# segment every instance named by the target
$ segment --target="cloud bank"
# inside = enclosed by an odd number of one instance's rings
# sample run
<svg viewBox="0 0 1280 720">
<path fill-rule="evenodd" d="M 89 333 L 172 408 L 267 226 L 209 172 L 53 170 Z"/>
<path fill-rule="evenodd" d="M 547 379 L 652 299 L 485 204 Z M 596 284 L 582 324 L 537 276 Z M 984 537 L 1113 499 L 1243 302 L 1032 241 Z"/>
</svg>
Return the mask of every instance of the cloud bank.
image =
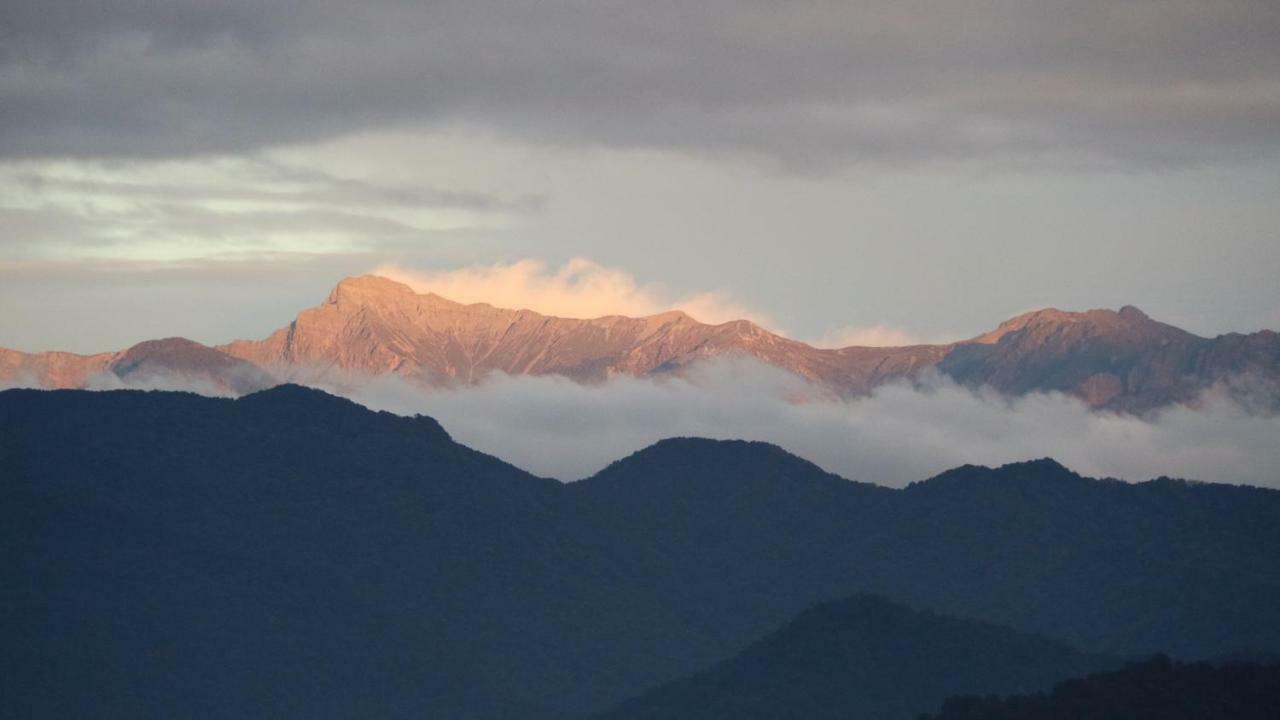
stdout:
<svg viewBox="0 0 1280 720">
<path fill-rule="evenodd" d="M 499 376 L 477 386 L 427 388 L 394 376 L 356 377 L 321 372 L 292 380 L 318 387 L 374 409 L 405 415 L 423 414 L 437 418 L 456 441 L 501 458 L 535 474 L 570 481 L 586 478 L 618 459 L 667 437 L 688 436 L 769 441 L 846 478 L 899 487 L 966 463 L 992 465 L 1050 456 L 1083 475 L 1142 481 L 1161 475 L 1213 482 L 1280 488 L 1280 415 L 1254 414 L 1220 394 L 1208 393 L 1196 407 L 1176 406 L 1146 418 L 1094 411 L 1077 399 L 1059 394 L 1034 394 L 1015 399 L 962 387 L 941 376 L 884 386 L 865 398 L 842 399 L 792 374 L 749 360 L 720 359 L 695 366 L 687 376 L 656 379 L 621 377 L 600 385 L 582 385 L 560 377 Z M 90 382 L 89 389 L 181 390 L 226 397 L 229 391 L 197 378 L 150 373 L 123 379 L 109 373 Z M 0 389 L 39 386 L 29 378 L 1 385 Z"/>
<path fill-rule="evenodd" d="M 554 377 L 499 378 L 480 386 L 445 390 L 427 390 L 387 376 L 348 388 L 346 395 L 368 407 L 406 414 L 423 413 L 437 418 L 457 441 L 500 457 L 532 472 L 565 480 L 587 477 L 611 462 L 668 436 L 692 436 L 769 441 L 850 479 L 900 486 L 965 463 L 990 465 L 1048 456 L 1085 475 L 1140 481 L 1163 475 L 1208 481 L 1280 487 L 1280 418 L 1253 415 L 1223 398 L 1207 397 L 1200 408 L 1175 407 L 1149 418 L 1095 412 L 1076 399 L 1058 394 L 1038 394 L 1011 400 L 961 387 L 937 376 L 917 385 L 888 385 L 863 399 L 836 399 L 793 375 L 749 361 L 719 361 L 698 367 L 689 377 L 659 380 L 619 378 L 600 386 L 585 386 Z"/>
<path fill-rule="evenodd" d="M 795 167 L 862 161 L 913 161 L 961 158 L 1012 159 L 1059 166 L 1104 163 L 1152 166 L 1251 157 L 1260 149 L 1274 150 L 1280 127 L 1280 10 L 1269 0 L 1221 0 L 1217 2 L 996 0 L 969 3 L 857 2 L 776 3 L 751 0 L 532 3 L 486 0 L 423 3 L 242 0 L 86 3 L 79 0 L 13 0 L 0 6 L 5 42 L 0 51 L 0 156 L 165 156 L 248 151 L 283 143 L 311 141 L 376 127 L 468 125 L 540 142 L 759 156 Z"/>
<path fill-rule="evenodd" d="M 488 265 L 476 265 L 447 270 L 417 271 L 390 264 L 378 266 L 372 273 L 405 283 L 420 293 L 431 292 L 457 302 L 468 303 L 484 302 L 498 307 L 533 310 L 547 315 L 576 318 L 591 318 L 609 315 L 646 316 L 670 310 L 681 310 L 701 321 L 714 324 L 740 319 L 748 319 L 767 326 L 772 324 L 767 318 L 734 301 L 724 292 L 705 292 L 684 296 L 674 295 L 660 286 L 643 284 L 625 270 L 609 267 L 581 257 L 570 260 L 558 269 L 549 268 L 544 262 L 532 259 Z"/>
<path fill-rule="evenodd" d="M 0 242 L 0 259 L 41 260 L 76 258 L 83 260 L 177 262 L 205 259 L 261 259 L 288 254 L 342 255 L 405 247 L 446 232 L 496 225 L 538 211 L 542 200 L 533 196 L 507 198 L 479 192 L 444 189 L 421 182 L 390 182 L 334 174 L 317 168 L 264 157 L 207 157 L 194 159 L 111 162 L 93 160 L 19 161 L 0 162 L 0 226 L 7 234 Z"/>
</svg>

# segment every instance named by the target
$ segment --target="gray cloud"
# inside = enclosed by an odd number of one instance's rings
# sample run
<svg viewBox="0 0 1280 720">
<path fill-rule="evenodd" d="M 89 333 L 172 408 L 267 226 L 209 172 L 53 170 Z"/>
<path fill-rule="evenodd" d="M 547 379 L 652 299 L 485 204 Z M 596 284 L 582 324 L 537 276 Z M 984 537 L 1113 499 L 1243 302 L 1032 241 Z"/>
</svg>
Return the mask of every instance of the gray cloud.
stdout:
<svg viewBox="0 0 1280 720">
<path fill-rule="evenodd" d="M 440 231 L 472 225 L 484 218 L 518 217 L 541 211 L 544 199 L 530 194 L 509 198 L 478 192 L 441 189 L 420 183 L 397 184 L 336 176 L 323 170 L 284 163 L 258 156 L 208 161 L 17 161 L 0 166 L 0 226 L 7 230 L 0 243 L 5 258 L 30 259 L 72 255 L 89 256 L 150 257 L 167 260 L 214 255 L 259 255 L 282 252 L 361 252 L 373 249 L 386 251 L 423 242 Z"/>
<path fill-rule="evenodd" d="M 748 155 L 800 168 L 862 160 L 891 162 L 981 158 L 996 163 L 1143 167 L 1232 160 L 1275 150 L 1280 129 L 1280 6 L 1270 0 L 1082 2 L 829 2 L 790 4 L 723 0 L 701 3 L 552 2 L 252 2 L 248 0 L 92 3 L 18 0 L 0 8 L 0 27 L 10 28 L 0 49 L 0 153 L 9 156 L 165 156 L 242 151 L 380 127 L 464 124 L 541 142 L 675 149 L 703 154 Z"/>
<path fill-rule="evenodd" d="M 102 179 L 63 177 L 35 167 L 14 172 L 13 182 L 34 193 L 71 193 L 157 201 L 190 201 L 194 196 L 205 202 L 228 201 L 322 205 L 326 204 L 429 207 L 482 211 L 526 211 L 536 209 L 544 201 L 539 197 L 525 197 L 508 200 L 476 192 L 442 190 L 434 188 L 401 187 L 336 176 L 311 168 L 285 166 L 258 159 L 239 174 L 239 184 L 189 183 L 181 185 Z M 244 185 L 245 181 L 259 185 Z"/>
</svg>

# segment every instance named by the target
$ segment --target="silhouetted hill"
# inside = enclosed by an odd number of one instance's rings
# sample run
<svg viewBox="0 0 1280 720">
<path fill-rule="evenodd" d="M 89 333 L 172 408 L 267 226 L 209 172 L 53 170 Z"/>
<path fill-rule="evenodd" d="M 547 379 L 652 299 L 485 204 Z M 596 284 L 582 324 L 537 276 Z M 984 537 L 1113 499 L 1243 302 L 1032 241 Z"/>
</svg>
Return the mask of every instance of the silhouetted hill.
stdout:
<svg viewBox="0 0 1280 720">
<path fill-rule="evenodd" d="M 756 443 L 683 440 L 665 442 L 615 463 L 595 477 L 567 486 L 592 516 L 612 518 L 610 526 L 648 574 L 677 589 L 688 615 L 726 650 L 822 600 L 869 590 L 908 604 L 1057 637 L 1083 648 L 1122 655 L 1167 651 L 1197 658 L 1247 647 L 1280 648 L 1280 491 L 1160 479 L 1138 484 L 1084 478 L 1047 459 L 995 468 L 965 466 L 900 490 L 844 481 L 776 448 Z"/>
<path fill-rule="evenodd" d="M 665 659 L 648 650 L 650 629 L 677 626 L 624 571 L 592 550 L 589 527 L 577 526 L 561 507 L 562 487 L 452 442 L 434 420 L 381 414 L 316 391 L 286 386 L 236 400 L 157 392 L 10 391 L 0 394 L 0 555 L 0 615 L 3 619 L 1 717 L 529 717 L 616 700 L 621 689 L 656 681 Z"/>
<path fill-rule="evenodd" d="M 872 595 L 860 595 L 812 608 L 740 654 L 694 676 L 656 688 L 601 716 L 610 720 L 651 720 L 661 718 L 688 720 L 767 720 L 851 720 L 856 719 L 909 720 L 965 688 L 993 692 L 1027 691 L 1050 687 L 1058 679 L 1120 664 L 1115 659 L 1081 654 L 1065 645 L 1038 636 L 1021 634 L 998 626 L 915 611 Z"/>
<path fill-rule="evenodd" d="M 850 482 L 768 443 L 681 438 L 662 441 L 610 465 L 595 476 L 566 486 L 567 494 L 582 506 L 583 515 L 611 518 L 608 548 L 668 592 L 689 622 L 714 643 L 716 652 L 700 658 L 702 667 L 733 652 L 818 601 L 848 594 L 862 585 L 843 570 L 855 536 L 867 542 L 883 530 L 870 524 L 879 507 L 887 506 L 897 491 L 871 484 Z"/>
<path fill-rule="evenodd" d="M 1280 492 L 1248 487 L 1203 484 L 1163 478 L 1137 484 L 1084 478 L 1051 461 L 1036 461 L 997 468 L 963 467 L 905 489 L 899 497 L 899 511 L 894 520 L 903 540 L 897 543 L 892 560 L 868 572 L 881 579 L 870 586 L 906 602 L 1049 634 L 1088 648 L 1118 653 L 1166 651 L 1189 657 L 1202 657 L 1239 648 L 1280 646 L 1280 619 L 1266 607 L 1280 599 L 1280 531 L 1276 524 Z"/>
<path fill-rule="evenodd" d="M 1086 479 L 1046 460 L 991 469 L 967 466 L 901 490 L 849 482 L 768 444 L 685 439 L 666 441 L 619 461 L 591 479 L 568 485 L 542 479 L 453 442 L 436 421 L 375 412 L 317 391 L 285 385 L 236 400 L 163 392 L 6 391 L 0 394 L 0 671 L 2 716 L 118 715 L 539 717 L 596 711 L 727 658 L 817 602 L 872 591 L 906 604 L 1060 638 L 1086 651 L 1131 654 L 1165 651 L 1191 657 L 1280 649 L 1280 491 L 1163 480 L 1137 484 Z"/>
<path fill-rule="evenodd" d="M 1119 671 L 1095 674 L 1058 683 L 1049 694 L 1020 695 L 1007 698 L 968 696 L 948 699 L 939 714 L 922 716 L 921 720 L 1133 720 L 1271 720 L 1280 717 L 1280 666 L 1236 663 L 1221 664 L 1172 662 L 1166 657 L 1156 657 L 1146 662 L 1131 664 Z"/>
</svg>

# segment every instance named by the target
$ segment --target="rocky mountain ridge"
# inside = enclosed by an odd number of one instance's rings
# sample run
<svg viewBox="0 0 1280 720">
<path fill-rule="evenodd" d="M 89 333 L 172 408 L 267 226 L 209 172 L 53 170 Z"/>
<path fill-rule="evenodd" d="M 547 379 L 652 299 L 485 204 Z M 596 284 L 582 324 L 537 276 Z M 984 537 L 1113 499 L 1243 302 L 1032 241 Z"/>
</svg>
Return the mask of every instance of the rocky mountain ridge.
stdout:
<svg viewBox="0 0 1280 720">
<path fill-rule="evenodd" d="M 613 315 L 589 319 L 562 318 L 483 304 L 460 304 L 382 277 L 366 275 L 342 280 L 321 305 L 300 312 L 294 321 L 261 340 L 239 340 L 213 348 L 180 338 L 142 343 L 120 352 L 84 356 L 58 352 L 30 354 L 0 349 L 0 380 L 58 388 L 87 387 L 95 376 L 109 374 L 129 385 L 168 373 L 198 379 L 228 393 L 241 393 L 287 380 L 394 374 L 430 385 L 478 383 L 493 375 L 559 375 L 590 384 L 620 375 L 649 376 L 679 372 L 699 361 L 741 355 L 788 371 L 847 396 L 865 395 L 881 384 L 935 370 L 966 386 L 988 386 L 1012 396 L 1053 390 L 1079 396 L 1093 407 L 1136 412 L 1194 400 L 1205 389 L 1219 384 L 1266 412 L 1280 407 L 1280 334 L 1270 331 L 1204 338 L 1152 319 L 1134 307 L 1078 312 L 1044 309 L 1017 316 L 970 340 L 947 344 L 823 349 L 780 336 L 744 319 L 710 326 L 676 310 L 640 318 Z"/>
</svg>

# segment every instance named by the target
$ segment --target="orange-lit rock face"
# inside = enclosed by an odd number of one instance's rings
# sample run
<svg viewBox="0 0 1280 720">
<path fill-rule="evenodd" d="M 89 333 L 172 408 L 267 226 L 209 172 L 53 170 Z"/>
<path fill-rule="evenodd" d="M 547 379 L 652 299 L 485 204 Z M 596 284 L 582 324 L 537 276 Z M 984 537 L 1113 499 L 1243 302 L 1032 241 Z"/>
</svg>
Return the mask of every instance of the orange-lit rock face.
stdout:
<svg viewBox="0 0 1280 720">
<path fill-rule="evenodd" d="M 1250 399 L 1255 407 L 1276 409 L 1280 385 L 1280 335 L 1269 331 L 1207 339 L 1155 321 L 1133 307 L 1075 313 L 1049 309 L 1022 314 L 969 341 L 940 345 L 820 349 L 772 333 L 744 319 L 711 326 L 678 311 L 637 318 L 614 316 L 585 319 L 552 317 L 529 311 L 453 302 L 433 294 L 417 294 L 406 285 L 376 276 L 344 279 L 321 305 L 302 311 L 293 322 L 260 341 L 240 340 L 213 349 L 182 338 L 145 342 L 121 352 L 84 356 L 62 353 L 27 354 L 0 350 L 0 380 L 22 380 L 50 387 L 79 387 L 101 372 L 136 380 L 171 373 L 231 392 L 243 392 L 284 379 L 305 379 L 319 374 L 396 375 L 429 384 L 475 383 L 496 372 L 512 375 L 562 375 L 581 382 L 595 382 L 619 375 L 642 376 L 675 372 L 702 358 L 747 356 L 817 382 L 843 395 L 862 395 L 882 384 L 934 369 L 965 385 L 988 386 L 1010 395 L 1054 390 L 1078 396 L 1092 406 L 1137 411 L 1190 400 L 1214 382 L 1263 397 Z"/>
<path fill-rule="evenodd" d="M 254 364 L 236 358 L 183 337 L 141 342 L 123 351 L 85 356 L 59 352 L 28 354 L 0 349 L 0 380 L 35 384 L 46 388 L 83 388 L 97 376 L 109 375 L 134 384 L 146 385 L 150 381 L 161 387 L 178 383 L 196 384 L 212 390 L 233 393 L 243 393 L 273 385 L 276 381 Z"/>
<path fill-rule="evenodd" d="M 61 352 L 49 352 L 29 354 L 0 348 L 0 381 L 30 383 L 50 388 L 81 388 L 88 378 L 105 371 L 114 353 L 105 353 L 87 356 Z"/>
<path fill-rule="evenodd" d="M 1124 389 L 1122 381 L 1115 375 L 1108 373 L 1099 373 L 1089 376 L 1079 387 L 1080 396 L 1089 404 L 1095 407 L 1105 406 L 1122 393 Z"/>
<path fill-rule="evenodd" d="M 293 323 L 262 341 L 239 341 L 220 348 L 228 354 L 266 366 L 305 365 L 368 373 L 392 372 L 432 382 L 474 382 L 495 371 L 516 375 L 560 374 L 582 381 L 600 380 L 616 374 L 643 375 L 674 370 L 702 358 L 741 354 L 796 372 L 805 377 L 841 385 L 867 374 L 898 375 L 936 361 L 936 351 L 926 348 L 865 348 L 858 352 L 818 349 L 778 336 L 744 320 L 709 326 L 677 311 L 640 318 L 613 316 L 590 319 L 556 318 L 529 311 L 500 309 L 484 304 L 461 305 L 432 294 L 418 295 L 405 285 L 374 276 L 343 280 L 322 305 L 302 312 Z"/>
</svg>

